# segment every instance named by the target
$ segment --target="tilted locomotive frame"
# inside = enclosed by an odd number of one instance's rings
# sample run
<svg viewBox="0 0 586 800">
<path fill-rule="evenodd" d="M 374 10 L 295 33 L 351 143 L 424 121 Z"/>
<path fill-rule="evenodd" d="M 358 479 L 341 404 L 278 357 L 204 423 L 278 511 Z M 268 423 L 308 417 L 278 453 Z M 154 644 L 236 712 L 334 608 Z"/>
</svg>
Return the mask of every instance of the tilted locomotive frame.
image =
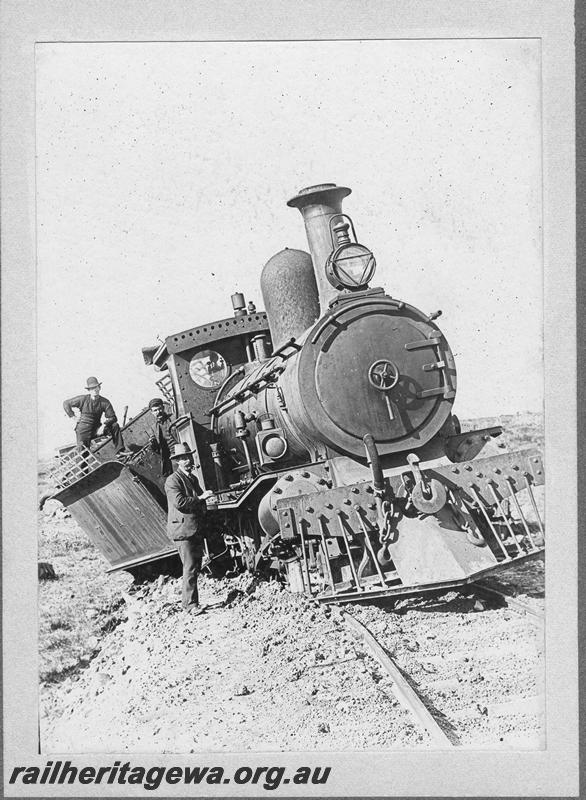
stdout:
<svg viewBox="0 0 586 800">
<path fill-rule="evenodd" d="M 507 564 L 534 556 L 544 549 L 544 529 L 534 488 L 545 483 L 541 454 L 533 449 L 510 452 L 500 440 L 501 427 L 462 432 L 452 409 L 456 392 L 456 369 L 450 347 L 435 321 L 440 312 L 428 315 L 370 285 L 376 267 L 373 252 L 358 242 L 351 219 L 341 211 L 348 188 L 325 184 L 301 190 L 288 204 L 302 213 L 311 254 L 287 248 L 269 259 L 260 278 L 266 312 L 259 312 L 238 293 L 231 297 L 235 315 L 173 334 L 161 346 L 143 349 L 145 362 L 161 374 L 158 384 L 176 415 L 177 435 L 195 451 L 195 471 L 202 487 L 214 492 L 207 517 L 232 553 L 250 570 L 265 565 L 281 573 L 291 589 L 325 600 L 344 602 L 460 586 Z M 74 451 L 63 457 L 57 471 L 58 493 L 114 569 L 135 567 L 166 557 L 175 550 L 165 536 L 165 501 L 157 457 L 146 446 L 147 409 L 123 427 L 126 444 L 135 452 L 125 464 L 115 461 L 111 441 L 101 445 L 91 454 Z"/>
</svg>

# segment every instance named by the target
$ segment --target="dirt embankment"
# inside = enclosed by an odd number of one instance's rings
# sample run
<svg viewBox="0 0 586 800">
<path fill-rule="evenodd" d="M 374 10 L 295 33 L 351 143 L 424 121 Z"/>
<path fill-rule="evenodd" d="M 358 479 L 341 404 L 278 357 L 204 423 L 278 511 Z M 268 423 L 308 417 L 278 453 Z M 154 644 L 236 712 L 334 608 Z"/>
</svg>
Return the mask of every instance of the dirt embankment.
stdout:
<svg viewBox="0 0 586 800">
<path fill-rule="evenodd" d="M 100 650 L 75 681 L 67 678 L 59 693 L 49 693 L 42 707 L 42 744 L 44 752 L 149 752 L 359 750 L 430 747 L 427 736 L 394 697 L 392 681 L 345 625 L 342 608 L 321 606 L 303 597 L 289 594 L 274 583 L 258 584 L 243 576 L 231 581 L 202 580 L 202 599 L 212 607 L 200 618 L 182 614 L 178 604 L 179 580 L 162 578 L 125 596 L 120 625 L 103 639 Z M 542 636 L 522 617 L 506 609 L 474 613 L 472 600 L 451 593 L 439 607 L 426 603 L 414 608 L 405 603 L 399 612 L 372 605 L 351 608 L 351 613 L 366 624 L 409 675 L 457 745 L 472 747 L 540 747 L 542 727 Z M 219 605 L 230 593 L 238 596 L 226 608 Z"/>
</svg>

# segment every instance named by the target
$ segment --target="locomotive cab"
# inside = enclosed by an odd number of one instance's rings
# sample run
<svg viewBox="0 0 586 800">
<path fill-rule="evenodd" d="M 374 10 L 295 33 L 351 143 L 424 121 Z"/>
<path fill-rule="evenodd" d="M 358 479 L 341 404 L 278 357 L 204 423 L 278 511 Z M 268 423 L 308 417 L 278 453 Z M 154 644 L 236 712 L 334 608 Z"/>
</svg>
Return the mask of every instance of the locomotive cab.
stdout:
<svg viewBox="0 0 586 800">
<path fill-rule="evenodd" d="M 173 390 L 177 415 L 176 428 L 180 441 L 186 441 L 195 452 L 195 468 L 201 487 L 218 491 L 230 483 L 237 483 L 241 474 L 247 469 L 246 458 L 241 448 L 220 449 L 210 423 L 213 408 L 219 394 L 243 377 L 255 373 L 261 363 L 267 359 L 272 347 L 266 313 L 257 311 L 253 304 L 246 308 L 243 296 L 239 292 L 233 296 L 234 316 L 191 328 L 169 336 L 152 357 L 152 363 L 156 370 L 168 372 Z"/>
</svg>

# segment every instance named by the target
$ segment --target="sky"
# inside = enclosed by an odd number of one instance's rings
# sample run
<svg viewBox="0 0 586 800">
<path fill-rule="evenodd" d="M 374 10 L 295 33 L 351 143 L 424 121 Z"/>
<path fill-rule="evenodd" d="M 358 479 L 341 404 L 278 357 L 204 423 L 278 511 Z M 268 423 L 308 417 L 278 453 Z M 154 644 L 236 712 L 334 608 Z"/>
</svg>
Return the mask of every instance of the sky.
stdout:
<svg viewBox="0 0 586 800">
<path fill-rule="evenodd" d="M 439 324 L 454 352 L 459 378 L 454 412 L 463 418 L 541 409 L 543 400 L 540 57 L 538 40 L 477 39 L 304 42 L 37 44 L 37 338 L 40 457 L 74 438 L 62 408 L 63 399 L 82 393 L 88 376 L 96 375 L 119 416 L 137 414 L 157 392 L 154 382 L 160 375 L 144 365 L 141 349 L 185 328 L 232 315 L 230 294 L 240 291 L 262 308 L 258 277 L 265 262 L 285 246 L 308 250 L 301 215 L 285 203 L 303 187 L 328 181 L 353 188 L 343 208 L 352 218 L 359 240 L 373 251 L 378 265 L 373 284 L 428 313 L 442 308 Z"/>
</svg>

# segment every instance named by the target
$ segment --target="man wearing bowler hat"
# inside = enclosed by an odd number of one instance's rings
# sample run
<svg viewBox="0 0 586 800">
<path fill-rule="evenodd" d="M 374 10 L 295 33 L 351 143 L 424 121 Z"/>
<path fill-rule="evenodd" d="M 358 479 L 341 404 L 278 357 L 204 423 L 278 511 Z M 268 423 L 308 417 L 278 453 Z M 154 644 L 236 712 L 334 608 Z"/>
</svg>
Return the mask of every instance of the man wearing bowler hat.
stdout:
<svg viewBox="0 0 586 800">
<path fill-rule="evenodd" d="M 67 416 L 74 420 L 74 427 L 76 435 L 77 444 L 80 449 L 83 447 L 90 448 L 91 441 L 100 435 L 111 435 L 116 454 L 125 454 L 123 439 L 111 402 L 100 394 L 101 383 L 94 376 L 90 376 L 87 380 L 85 389 L 90 393 L 77 396 L 64 401 L 63 407 Z M 73 409 L 77 409 L 77 415 Z"/>
<path fill-rule="evenodd" d="M 166 479 L 165 488 L 168 504 L 168 514 L 167 533 L 176 545 L 183 565 L 182 606 L 185 611 L 194 614 L 200 614 L 205 610 L 199 603 L 197 577 L 200 570 L 204 548 L 202 529 L 206 508 L 205 500 L 213 494 L 211 491 L 202 492 L 196 477 L 192 472 L 193 460 L 193 452 L 187 443 L 176 443 L 170 456 L 176 465 L 176 471 Z"/>
</svg>

